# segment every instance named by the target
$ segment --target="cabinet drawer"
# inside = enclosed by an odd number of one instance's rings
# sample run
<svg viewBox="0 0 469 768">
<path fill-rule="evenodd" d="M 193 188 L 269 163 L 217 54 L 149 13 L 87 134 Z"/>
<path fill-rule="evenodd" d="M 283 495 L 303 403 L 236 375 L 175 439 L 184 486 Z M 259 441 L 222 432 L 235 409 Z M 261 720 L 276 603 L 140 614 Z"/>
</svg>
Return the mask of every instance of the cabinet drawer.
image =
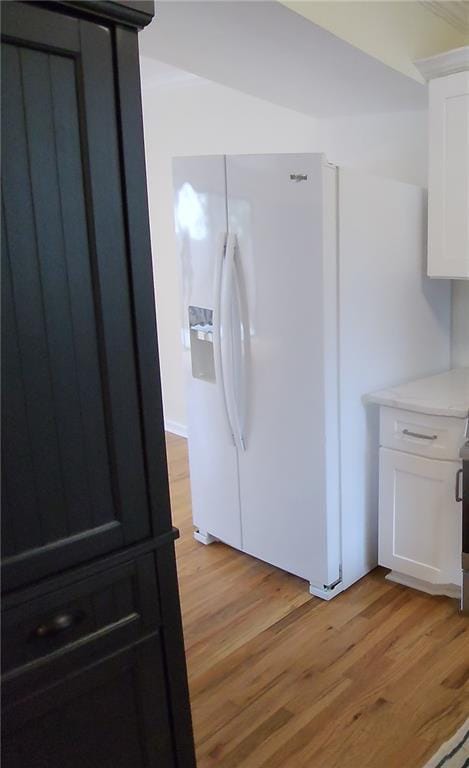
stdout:
<svg viewBox="0 0 469 768">
<path fill-rule="evenodd" d="M 2 764 L 7 768 L 146 768 L 175 768 L 163 651 L 160 634 L 156 632 L 98 660 L 90 657 L 87 665 L 77 667 L 69 674 L 55 674 L 56 660 L 46 665 L 50 674 L 38 684 L 34 672 L 24 671 L 12 685 L 25 691 L 27 695 L 17 696 L 11 691 L 4 698 L 2 725 Z"/>
<path fill-rule="evenodd" d="M 458 460 L 460 448 L 464 441 L 465 419 L 441 416 L 436 416 L 386 407 L 380 407 L 380 443 L 382 447 L 389 448 L 431 458 L 449 460 Z"/>
<path fill-rule="evenodd" d="M 8 676 L 26 665 L 39 665 L 48 661 L 50 656 L 71 653 L 92 644 L 94 653 L 99 652 L 100 645 L 110 650 L 131 641 L 159 625 L 159 609 L 154 558 L 151 553 L 132 562 L 103 572 L 5 611 L 3 618 L 2 634 L 3 650 L 3 672 Z"/>
</svg>

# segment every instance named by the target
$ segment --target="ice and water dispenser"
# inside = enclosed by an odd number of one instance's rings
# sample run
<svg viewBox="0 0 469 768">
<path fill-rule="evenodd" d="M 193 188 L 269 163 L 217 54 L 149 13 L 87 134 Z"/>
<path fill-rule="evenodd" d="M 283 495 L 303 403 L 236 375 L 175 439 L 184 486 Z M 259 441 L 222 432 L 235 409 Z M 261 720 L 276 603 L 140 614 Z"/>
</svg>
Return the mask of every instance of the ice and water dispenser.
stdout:
<svg viewBox="0 0 469 768">
<path fill-rule="evenodd" d="M 189 306 L 189 320 L 192 377 L 208 381 L 215 381 L 214 345 L 213 342 L 213 310 L 205 308 L 193 306 Z"/>
</svg>

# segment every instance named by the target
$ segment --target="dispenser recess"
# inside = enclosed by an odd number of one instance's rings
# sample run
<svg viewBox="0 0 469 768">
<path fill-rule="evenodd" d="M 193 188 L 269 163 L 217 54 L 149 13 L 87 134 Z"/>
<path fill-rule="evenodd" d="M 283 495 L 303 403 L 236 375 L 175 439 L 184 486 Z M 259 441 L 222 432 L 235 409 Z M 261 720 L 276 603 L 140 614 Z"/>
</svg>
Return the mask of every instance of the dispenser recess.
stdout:
<svg viewBox="0 0 469 768">
<path fill-rule="evenodd" d="M 214 349 L 213 344 L 213 310 L 201 307 L 189 306 L 189 321 L 192 377 L 208 381 L 215 381 Z"/>
</svg>

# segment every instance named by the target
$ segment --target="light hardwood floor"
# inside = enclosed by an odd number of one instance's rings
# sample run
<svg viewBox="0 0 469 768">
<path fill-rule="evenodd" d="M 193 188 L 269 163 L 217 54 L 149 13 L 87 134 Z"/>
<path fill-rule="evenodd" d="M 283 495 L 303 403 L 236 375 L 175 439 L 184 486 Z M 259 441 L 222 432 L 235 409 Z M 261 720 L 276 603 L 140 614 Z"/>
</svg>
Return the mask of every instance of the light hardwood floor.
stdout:
<svg viewBox="0 0 469 768">
<path fill-rule="evenodd" d="M 436 598 L 384 581 L 384 572 L 378 569 L 328 604 L 310 596 L 303 581 L 218 543 L 206 547 L 193 541 L 186 441 L 171 434 L 167 439 L 174 524 L 180 528 L 181 538 L 176 547 L 198 768 L 419 768 L 469 715 L 469 619 L 459 616 L 455 600 Z"/>
</svg>

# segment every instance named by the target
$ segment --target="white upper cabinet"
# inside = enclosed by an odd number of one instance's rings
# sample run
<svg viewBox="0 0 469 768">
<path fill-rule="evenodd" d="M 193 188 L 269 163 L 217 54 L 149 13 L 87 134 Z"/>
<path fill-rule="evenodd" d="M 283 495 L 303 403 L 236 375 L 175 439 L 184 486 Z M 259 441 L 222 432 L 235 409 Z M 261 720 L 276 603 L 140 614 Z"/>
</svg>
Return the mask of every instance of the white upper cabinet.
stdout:
<svg viewBox="0 0 469 768">
<path fill-rule="evenodd" d="M 469 279 L 469 46 L 458 49 L 417 62 L 418 67 L 429 83 L 429 190 L 428 213 L 428 275 L 432 277 Z"/>
</svg>

